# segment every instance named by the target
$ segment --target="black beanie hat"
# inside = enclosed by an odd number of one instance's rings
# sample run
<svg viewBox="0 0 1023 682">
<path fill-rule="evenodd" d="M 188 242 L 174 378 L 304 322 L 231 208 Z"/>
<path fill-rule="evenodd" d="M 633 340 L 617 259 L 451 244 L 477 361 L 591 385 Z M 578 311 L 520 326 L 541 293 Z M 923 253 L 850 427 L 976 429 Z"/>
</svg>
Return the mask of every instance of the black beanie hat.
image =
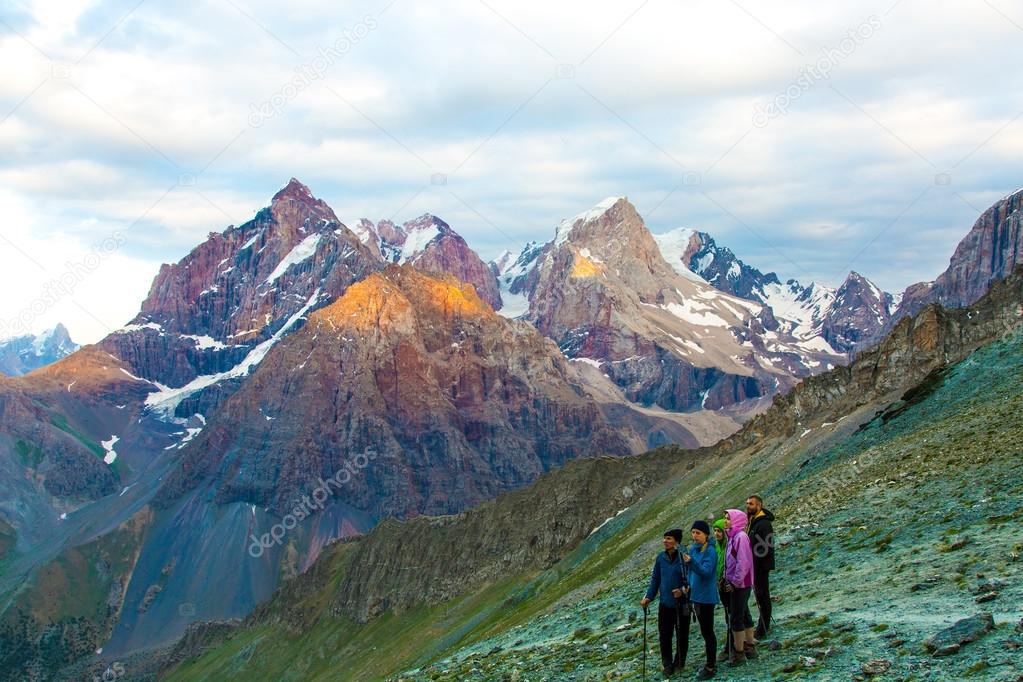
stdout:
<svg viewBox="0 0 1023 682">
<path fill-rule="evenodd" d="M 683 535 L 683 530 L 676 528 L 666 531 L 664 534 L 665 537 L 673 537 L 677 543 L 681 543 Z"/>
<path fill-rule="evenodd" d="M 698 530 L 709 536 L 710 534 L 710 526 L 706 521 L 702 519 L 697 519 L 692 525 L 691 530 Z"/>
</svg>

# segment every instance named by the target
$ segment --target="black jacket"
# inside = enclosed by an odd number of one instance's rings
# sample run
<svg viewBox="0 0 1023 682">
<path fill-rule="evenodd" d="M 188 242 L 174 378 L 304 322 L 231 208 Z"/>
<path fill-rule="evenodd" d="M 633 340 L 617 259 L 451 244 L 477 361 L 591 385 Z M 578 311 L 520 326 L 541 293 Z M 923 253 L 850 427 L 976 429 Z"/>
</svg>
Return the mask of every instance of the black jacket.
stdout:
<svg viewBox="0 0 1023 682">
<path fill-rule="evenodd" d="M 775 569 L 775 557 L 774 536 L 772 523 L 775 517 L 769 510 L 764 509 L 763 514 L 750 521 L 748 529 L 753 555 L 754 571 L 769 571 Z"/>
</svg>

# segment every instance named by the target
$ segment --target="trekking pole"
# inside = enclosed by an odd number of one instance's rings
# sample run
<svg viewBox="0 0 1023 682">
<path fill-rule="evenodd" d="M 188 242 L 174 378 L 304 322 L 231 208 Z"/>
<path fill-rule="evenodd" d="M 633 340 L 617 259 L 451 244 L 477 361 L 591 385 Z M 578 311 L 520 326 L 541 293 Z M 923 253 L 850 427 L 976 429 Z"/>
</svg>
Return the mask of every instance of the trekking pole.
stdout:
<svg viewBox="0 0 1023 682">
<path fill-rule="evenodd" d="M 648 606 L 644 604 L 643 609 L 644 613 L 643 630 L 643 647 L 642 670 L 643 678 L 644 682 L 647 680 L 646 668 L 647 654 L 647 626 Z"/>
<path fill-rule="evenodd" d="M 731 598 L 729 595 L 729 604 L 723 604 L 724 608 L 724 613 L 726 625 L 726 649 L 730 655 L 734 648 L 732 641 L 732 634 L 730 618 L 730 606 Z"/>
</svg>

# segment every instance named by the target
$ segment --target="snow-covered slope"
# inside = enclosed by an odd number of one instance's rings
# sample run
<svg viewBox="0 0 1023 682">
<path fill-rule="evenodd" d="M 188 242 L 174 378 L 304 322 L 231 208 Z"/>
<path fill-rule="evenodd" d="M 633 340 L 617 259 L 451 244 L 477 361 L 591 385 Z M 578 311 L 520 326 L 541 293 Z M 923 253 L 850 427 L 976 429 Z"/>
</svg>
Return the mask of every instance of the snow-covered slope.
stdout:
<svg viewBox="0 0 1023 682">
<path fill-rule="evenodd" d="M 815 282 L 805 286 L 792 278 L 783 283 L 774 272 L 764 273 L 738 259 L 730 249 L 718 245 L 710 235 L 687 228 L 679 228 L 654 237 L 664 257 L 681 275 L 699 277 L 721 291 L 768 306 L 780 325 L 780 331 L 793 335 L 803 345 L 839 354 L 847 354 L 855 350 L 861 341 L 876 334 L 887 323 L 896 307 L 895 299 L 858 273 L 852 272 L 838 289 Z"/>
</svg>

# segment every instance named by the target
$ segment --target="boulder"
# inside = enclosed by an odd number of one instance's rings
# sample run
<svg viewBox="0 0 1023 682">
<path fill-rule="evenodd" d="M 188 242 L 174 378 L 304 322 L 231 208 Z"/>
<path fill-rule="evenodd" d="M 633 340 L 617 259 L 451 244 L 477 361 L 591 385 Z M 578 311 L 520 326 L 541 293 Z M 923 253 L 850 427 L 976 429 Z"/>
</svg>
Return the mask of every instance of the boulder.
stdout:
<svg viewBox="0 0 1023 682">
<path fill-rule="evenodd" d="M 994 628 L 994 621 L 992 615 L 988 613 L 981 613 L 960 620 L 951 626 L 942 630 L 927 638 L 923 643 L 925 648 L 935 656 L 946 656 L 958 652 L 961 646 L 979 639 Z"/>
</svg>

